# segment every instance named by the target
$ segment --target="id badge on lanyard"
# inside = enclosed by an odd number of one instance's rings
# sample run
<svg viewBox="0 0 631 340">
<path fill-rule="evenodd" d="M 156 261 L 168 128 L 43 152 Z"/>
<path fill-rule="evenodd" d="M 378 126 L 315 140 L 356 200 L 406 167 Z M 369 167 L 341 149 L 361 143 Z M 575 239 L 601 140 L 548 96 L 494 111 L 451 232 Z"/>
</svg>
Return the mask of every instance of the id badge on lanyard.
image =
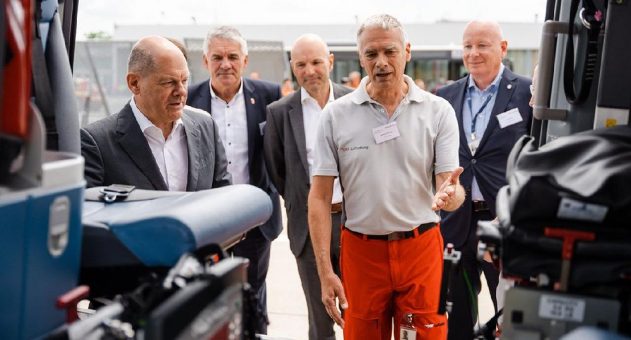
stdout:
<svg viewBox="0 0 631 340">
<path fill-rule="evenodd" d="M 400 326 L 400 334 L 399 339 L 402 340 L 416 340 L 416 330 L 414 325 L 413 324 L 413 314 L 409 313 L 405 315 L 405 320 Z"/>
<path fill-rule="evenodd" d="M 472 115 L 471 130 L 471 141 L 468 145 L 472 155 L 474 155 L 480 143 L 480 139 L 476 138 L 476 124 L 477 120 L 483 112 L 489 103 L 495 92 L 491 93 L 493 94 L 488 95 L 484 102 L 475 114 L 473 113 L 471 101 L 471 97 L 468 97 L 467 100 L 469 106 L 469 110 Z"/>
</svg>

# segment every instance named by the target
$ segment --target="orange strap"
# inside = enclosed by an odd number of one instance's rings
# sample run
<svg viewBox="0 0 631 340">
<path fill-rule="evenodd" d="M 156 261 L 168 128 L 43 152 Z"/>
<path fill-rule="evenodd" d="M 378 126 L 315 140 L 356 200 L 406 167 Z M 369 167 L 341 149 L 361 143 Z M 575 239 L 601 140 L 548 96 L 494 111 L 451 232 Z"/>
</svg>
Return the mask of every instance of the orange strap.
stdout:
<svg viewBox="0 0 631 340">
<path fill-rule="evenodd" d="M 3 94 L 0 103 L 0 133 L 24 139 L 28 135 L 29 123 L 29 105 L 31 82 L 31 45 L 32 37 L 31 22 L 33 18 L 32 0 L 22 0 L 23 14 L 18 14 L 11 5 L 12 1 L 3 1 L 6 11 L 7 31 L 6 35 L 7 41 L 7 47 L 10 52 L 11 57 L 5 65 L 4 76 L 2 80 Z"/>
</svg>

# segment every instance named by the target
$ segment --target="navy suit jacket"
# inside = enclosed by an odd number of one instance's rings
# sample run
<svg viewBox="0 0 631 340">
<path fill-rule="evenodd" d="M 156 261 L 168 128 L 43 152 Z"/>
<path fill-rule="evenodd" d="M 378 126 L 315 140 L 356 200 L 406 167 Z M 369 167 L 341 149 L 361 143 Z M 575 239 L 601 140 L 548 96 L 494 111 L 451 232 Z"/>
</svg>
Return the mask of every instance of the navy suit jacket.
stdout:
<svg viewBox="0 0 631 340">
<path fill-rule="evenodd" d="M 506 165 L 508 156 L 514 144 L 521 136 L 529 133 L 532 121 L 532 109 L 529 105 L 531 80 L 527 78 L 517 75 L 505 68 L 501 78 L 494 106 L 486 129 L 475 154 L 471 154 L 463 127 L 463 108 L 469 76 L 460 79 L 454 83 L 439 89 L 436 93 L 451 103 L 455 111 L 460 130 L 460 142 L 459 155 L 460 165 L 465 170 L 459 178 L 466 192 L 465 202 L 460 208 L 453 212 L 441 212 L 441 229 L 445 243 L 453 243 L 458 249 L 471 237 L 475 237 L 475 230 L 471 230 L 472 219 L 471 188 L 474 175 L 481 192 L 494 217 L 496 213 L 495 204 L 498 190 L 507 183 L 506 178 Z M 505 112 L 517 107 L 523 121 L 500 129 L 497 115 Z"/>
<path fill-rule="evenodd" d="M 131 107 L 128 103 L 120 112 L 93 123 L 81 130 L 81 149 L 85 162 L 85 175 L 87 187 L 104 186 L 115 184 L 133 185 L 137 188 L 151 190 L 168 190 L 148 143 L 135 118 Z M 187 139 L 188 153 L 188 164 L 187 191 L 197 191 L 229 185 L 231 180 L 227 170 L 227 162 L 223 146 L 220 141 L 215 122 L 207 113 L 186 106 L 181 117 Z"/>
<path fill-rule="evenodd" d="M 265 165 L 263 149 L 263 133 L 266 120 L 266 106 L 281 97 L 280 86 L 276 84 L 264 81 L 242 78 L 247 120 L 248 138 L 248 159 L 250 184 L 258 187 L 269 194 L 273 204 L 273 213 L 270 219 L 260 227 L 262 234 L 270 241 L 274 240 L 282 230 L 282 222 L 279 195 L 269 178 Z M 198 84 L 191 86 L 188 91 L 187 105 L 207 111 L 212 115 L 209 79 Z"/>
</svg>

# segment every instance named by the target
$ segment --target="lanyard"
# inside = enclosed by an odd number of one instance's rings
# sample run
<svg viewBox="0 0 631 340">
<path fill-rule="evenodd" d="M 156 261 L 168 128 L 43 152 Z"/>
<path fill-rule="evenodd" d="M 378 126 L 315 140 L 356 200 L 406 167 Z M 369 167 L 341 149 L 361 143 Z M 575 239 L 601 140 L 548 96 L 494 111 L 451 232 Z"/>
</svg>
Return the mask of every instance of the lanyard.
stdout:
<svg viewBox="0 0 631 340">
<path fill-rule="evenodd" d="M 467 99 L 469 109 L 472 115 L 471 128 L 471 139 L 475 141 L 476 137 L 475 132 L 477 119 L 486 107 L 492 98 L 495 93 L 495 91 L 494 91 L 489 95 L 488 95 L 486 99 L 482 105 L 477 112 L 478 113 L 473 114 L 472 105 L 471 103 L 472 101 L 470 93 Z"/>
</svg>

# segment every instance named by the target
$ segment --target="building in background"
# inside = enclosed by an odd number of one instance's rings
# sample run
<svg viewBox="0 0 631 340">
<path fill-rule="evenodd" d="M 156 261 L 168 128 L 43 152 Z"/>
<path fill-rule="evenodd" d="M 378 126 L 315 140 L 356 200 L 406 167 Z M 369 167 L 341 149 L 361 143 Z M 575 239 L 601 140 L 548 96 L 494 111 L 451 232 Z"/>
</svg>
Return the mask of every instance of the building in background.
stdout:
<svg viewBox="0 0 631 340">
<path fill-rule="evenodd" d="M 159 35 L 179 39 L 185 43 L 188 53 L 192 84 L 208 77 L 202 65 L 202 48 L 203 40 L 210 26 L 206 25 L 117 25 L 111 39 L 106 41 L 78 41 L 76 45 L 74 76 L 81 88 L 78 98 L 79 109 L 82 113 L 82 125 L 98 119 L 111 112 L 117 112 L 129 98 L 125 80 L 127 58 L 133 42 L 146 35 Z M 332 81 L 339 82 L 352 71 L 361 71 L 357 54 L 356 37 L 357 24 L 309 25 L 284 25 L 235 25 L 248 41 L 250 59 L 245 74 L 257 72 L 261 79 L 279 83 L 292 76 L 289 65 L 289 52 L 295 39 L 303 33 L 315 33 L 323 37 L 335 55 L 335 65 L 331 75 Z M 414 79 L 419 78 L 424 80 L 427 90 L 432 91 L 450 81 L 462 77 L 466 71 L 462 62 L 461 34 L 467 22 L 442 21 L 433 23 L 406 24 L 406 29 L 412 48 L 412 58 L 406 68 L 406 74 Z M 506 39 L 511 43 L 507 57 L 516 73 L 529 76 L 537 61 L 542 23 L 501 23 Z"/>
</svg>

